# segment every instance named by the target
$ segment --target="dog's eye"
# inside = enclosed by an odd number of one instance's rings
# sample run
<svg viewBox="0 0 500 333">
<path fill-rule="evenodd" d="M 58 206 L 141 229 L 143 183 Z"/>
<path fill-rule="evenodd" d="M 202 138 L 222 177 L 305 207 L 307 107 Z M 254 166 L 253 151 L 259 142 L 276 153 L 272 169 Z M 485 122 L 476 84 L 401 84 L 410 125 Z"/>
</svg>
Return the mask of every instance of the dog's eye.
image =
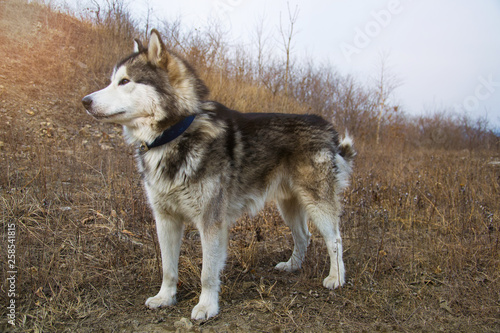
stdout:
<svg viewBox="0 0 500 333">
<path fill-rule="evenodd" d="M 119 85 L 125 85 L 129 83 L 130 81 L 129 79 L 123 78 L 123 79 L 119 81 Z"/>
</svg>

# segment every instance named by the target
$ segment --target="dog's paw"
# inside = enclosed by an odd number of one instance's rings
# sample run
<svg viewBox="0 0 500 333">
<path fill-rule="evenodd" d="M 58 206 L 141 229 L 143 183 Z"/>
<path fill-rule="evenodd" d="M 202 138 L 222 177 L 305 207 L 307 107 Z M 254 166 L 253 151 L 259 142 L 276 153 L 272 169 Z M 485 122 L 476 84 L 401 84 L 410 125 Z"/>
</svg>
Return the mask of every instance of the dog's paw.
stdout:
<svg viewBox="0 0 500 333">
<path fill-rule="evenodd" d="M 340 278 L 336 277 L 329 276 L 325 278 L 323 282 L 324 287 L 325 287 L 329 289 L 335 289 L 344 284 L 344 278 Z"/>
<path fill-rule="evenodd" d="M 191 318 L 195 320 L 205 320 L 210 318 L 218 314 L 218 309 L 219 311 L 218 305 L 217 303 L 213 304 L 213 303 L 204 304 L 200 303 L 194 307 L 192 311 Z"/>
<path fill-rule="evenodd" d="M 275 269 L 283 271 L 292 272 L 297 270 L 301 268 L 301 265 L 297 263 L 292 263 L 289 261 L 287 262 L 282 262 L 278 263 L 275 267 Z"/>
<path fill-rule="evenodd" d="M 147 299 L 145 305 L 150 308 L 154 309 L 167 306 L 171 306 L 175 304 L 176 302 L 175 295 L 169 297 L 165 297 L 159 294 L 157 296 L 151 297 Z"/>
</svg>

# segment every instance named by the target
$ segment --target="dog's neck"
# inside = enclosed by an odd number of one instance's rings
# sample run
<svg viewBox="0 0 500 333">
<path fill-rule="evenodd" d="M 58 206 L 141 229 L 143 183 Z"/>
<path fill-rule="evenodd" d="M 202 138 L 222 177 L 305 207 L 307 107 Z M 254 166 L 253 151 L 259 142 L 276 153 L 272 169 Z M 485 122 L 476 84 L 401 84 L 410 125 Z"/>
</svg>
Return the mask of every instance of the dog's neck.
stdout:
<svg viewBox="0 0 500 333">
<path fill-rule="evenodd" d="M 185 132 L 189 127 L 197 115 L 191 115 L 184 118 L 180 121 L 163 131 L 161 135 L 157 137 L 154 141 L 150 142 L 142 141 L 139 147 L 139 151 L 142 153 L 146 152 L 151 149 L 161 146 L 170 142 L 174 140 Z"/>
<path fill-rule="evenodd" d="M 149 120 L 144 119 L 136 122 L 131 126 L 123 125 L 123 135 L 126 142 L 131 145 L 138 147 L 140 151 L 145 151 L 165 144 L 172 141 L 185 132 L 189 128 L 195 117 L 194 113 L 193 115 L 181 118 L 175 123 L 163 130 L 151 130 L 158 126 L 151 124 Z"/>
</svg>

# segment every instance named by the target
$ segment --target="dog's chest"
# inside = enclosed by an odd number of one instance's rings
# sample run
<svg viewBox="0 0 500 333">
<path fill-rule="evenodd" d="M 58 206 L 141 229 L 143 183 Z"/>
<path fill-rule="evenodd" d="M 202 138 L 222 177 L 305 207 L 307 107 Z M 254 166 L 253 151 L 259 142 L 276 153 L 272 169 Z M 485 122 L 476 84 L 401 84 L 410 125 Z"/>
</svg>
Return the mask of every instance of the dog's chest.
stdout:
<svg viewBox="0 0 500 333">
<path fill-rule="evenodd" d="M 141 174 L 148 200 L 155 210 L 183 216 L 191 218 L 201 214 L 203 207 L 208 200 L 210 193 L 213 192 L 215 182 L 206 179 L 202 182 L 193 180 L 195 174 L 200 163 L 200 158 L 191 153 L 181 161 L 175 163 L 176 159 L 163 150 L 159 149 L 156 151 L 150 151 L 146 154 L 138 154 L 136 158 L 139 171 Z"/>
</svg>

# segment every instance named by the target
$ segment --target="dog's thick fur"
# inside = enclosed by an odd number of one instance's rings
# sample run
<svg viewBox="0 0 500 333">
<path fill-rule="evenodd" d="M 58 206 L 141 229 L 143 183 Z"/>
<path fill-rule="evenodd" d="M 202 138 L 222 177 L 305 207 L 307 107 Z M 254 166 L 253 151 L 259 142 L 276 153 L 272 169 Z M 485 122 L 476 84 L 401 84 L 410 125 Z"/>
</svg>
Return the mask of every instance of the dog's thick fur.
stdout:
<svg viewBox="0 0 500 333">
<path fill-rule="evenodd" d="M 153 29 L 147 49 L 137 39 L 134 53 L 118 63 L 114 70 L 108 87 L 84 97 L 82 101 L 89 114 L 99 120 L 123 125 L 125 138 L 132 146 L 151 142 L 161 135 L 163 131 L 188 116 L 196 115 L 193 122 L 184 133 L 171 142 L 144 152 L 138 148 L 136 158 L 150 205 L 155 217 L 162 259 L 163 280 L 159 293 L 145 302 L 151 308 L 173 305 L 176 300 L 179 252 L 185 223 L 193 223 L 199 229 L 203 251 L 203 264 L 201 278 L 202 289 L 199 302 L 192 311 L 192 319 L 205 319 L 218 314 L 219 275 L 225 263 L 228 241 L 228 230 L 232 223 L 245 212 L 256 214 L 267 200 L 275 200 L 286 224 L 291 228 L 294 241 L 294 249 L 290 259 L 275 266 L 278 270 L 291 271 L 300 269 L 310 237 L 306 220 L 311 220 L 324 237 L 330 258 L 331 266 L 329 274 L 322 283 L 331 290 L 344 284 L 344 267 L 339 223 L 341 191 L 347 186 L 355 153 L 348 137 L 341 141 L 330 123 L 315 115 L 267 114 L 238 113 L 216 102 L 206 101 L 208 90 L 188 63 L 166 48 L 157 31 Z"/>
</svg>

